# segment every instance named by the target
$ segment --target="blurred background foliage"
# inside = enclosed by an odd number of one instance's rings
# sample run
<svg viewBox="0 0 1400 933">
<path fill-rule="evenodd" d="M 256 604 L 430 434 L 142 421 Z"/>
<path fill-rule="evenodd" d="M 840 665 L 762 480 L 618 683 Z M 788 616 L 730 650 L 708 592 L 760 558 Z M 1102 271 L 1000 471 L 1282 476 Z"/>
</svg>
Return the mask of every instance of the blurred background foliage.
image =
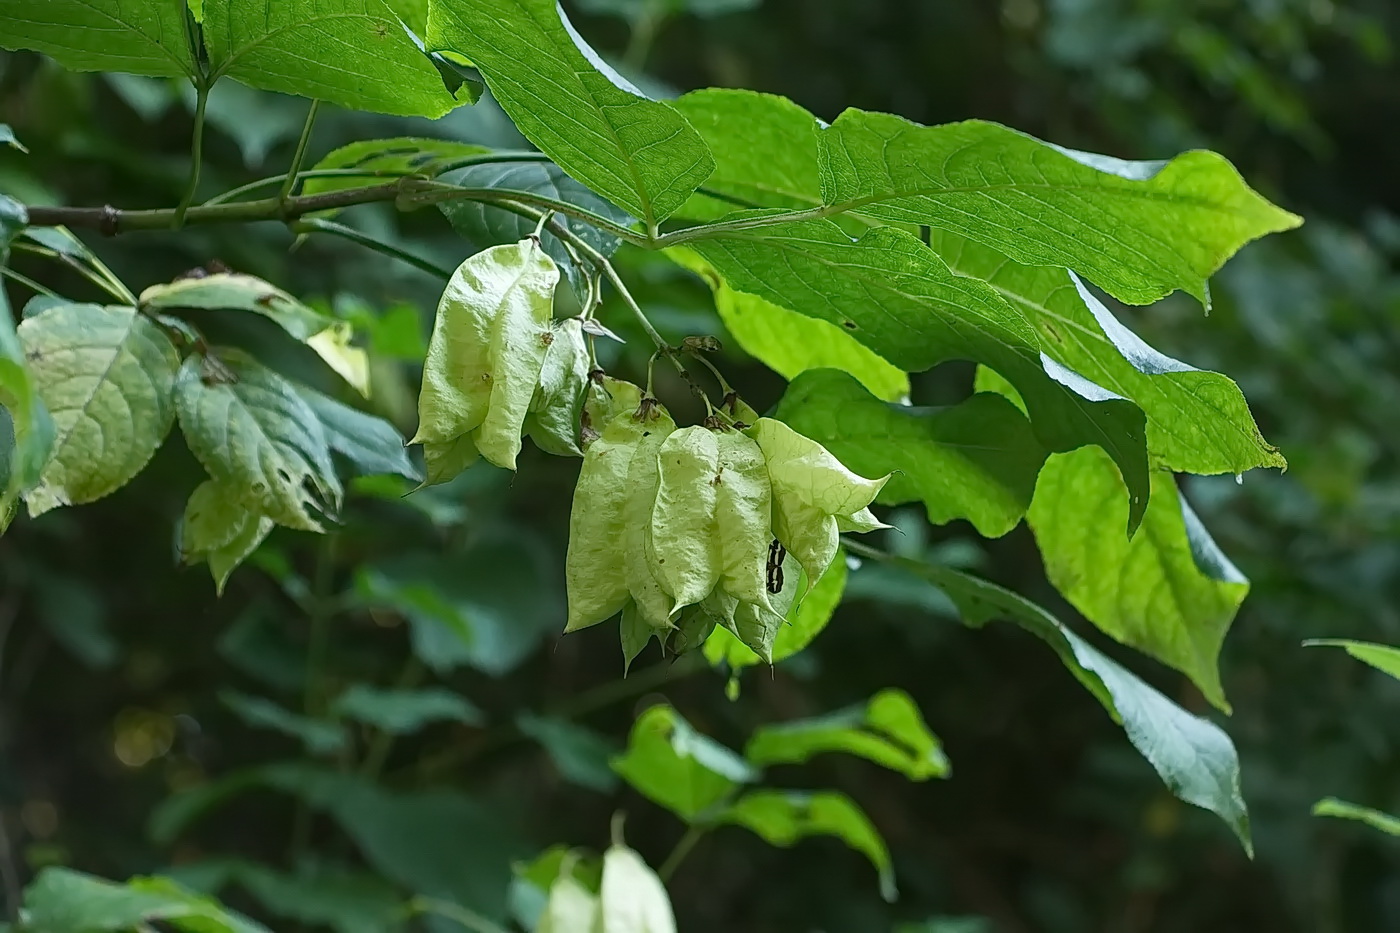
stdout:
<svg viewBox="0 0 1400 933">
<path fill-rule="evenodd" d="M 1130 158 L 1160 158 L 1197 145 L 1220 150 L 1266 195 L 1309 219 L 1303 231 L 1249 247 L 1216 279 L 1210 317 L 1185 299 L 1119 314 L 1163 352 L 1239 380 L 1265 433 L 1290 459 L 1288 472 L 1191 480 L 1185 490 L 1221 545 L 1254 583 L 1222 658 L 1259 855 L 1251 863 L 1217 821 L 1174 800 L 1097 706 L 1037 643 L 1012 629 L 963 630 L 939 594 L 881 568 L 856 569 L 837 617 L 813 647 L 773 670 L 747 669 L 731 702 L 721 673 L 647 652 L 625 682 L 611 625 L 562 638 L 562 554 L 576 464 L 527 450 L 516 476 L 479 464 L 455 483 L 408 497 L 399 479 L 359 480 L 343 527 L 325 539 L 278 530 L 217 601 L 205 570 L 174 567 L 172 530 L 199 471 L 176 440 L 125 490 L 97 504 L 17 523 L 0 542 L 0 863 L 8 895 L 40 866 L 65 863 L 112 878 L 165 869 L 282 929 L 386 930 L 397 890 L 444 898 L 497 918 L 509 917 L 511 864 L 556 843 L 604 847 L 613 810 L 625 808 L 629 841 L 656 865 L 682 835 L 677 820 L 622 788 L 606 765 L 640 707 L 663 695 L 700 729 L 735 746 L 759 723 L 828 711 L 894 685 L 913 694 L 954 764 L 951 781 L 915 785 L 860 760 L 820 760 L 799 781 L 841 788 L 861 804 L 890 843 L 902 898 L 887 906 L 862 858 L 830 840 L 777 851 L 739 829 L 721 830 L 696 847 L 670 885 L 682 930 L 1069 933 L 1400 930 L 1400 852 L 1389 837 L 1307 815 L 1313 800 L 1329 794 L 1393 811 L 1400 807 L 1400 688 L 1342 654 L 1301 649 L 1304 637 L 1340 636 L 1400 644 L 1400 172 L 1400 7 L 1389 0 L 959 0 L 846 4 L 765 0 L 579 0 L 580 29 L 657 94 L 713 84 L 781 92 L 830 121 L 846 106 L 885 109 L 928 124 L 979 116 L 1070 146 Z M 0 189 L 32 203 L 169 207 L 184 186 L 192 99 L 177 85 L 152 79 L 69 74 L 34 55 L 0 53 L 0 114 L 31 152 L 0 151 Z M 379 411 L 411 434 L 417 373 L 439 281 L 353 244 L 263 225 L 128 236 L 92 244 L 135 291 L 216 259 L 324 303 L 368 332 Z M 224 82 L 210 99 L 203 195 L 285 170 L 306 104 Z M 936 529 L 907 509 L 886 546 L 969 567 L 1054 606 L 1029 532 L 986 543 L 961 524 Z M 525 143 L 486 101 L 432 123 L 321 109 L 312 155 L 357 139 L 418 134 L 511 148 Z M 722 333 L 703 284 L 658 257 L 623 253 L 625 271 L 665 334 Z M 431 210 L 400 216 L 376 204 L 345 213 L 343 220 L 450 268 L 475 249 Z M 783 382 L 729 346 L 725 371 L 760 410 L 777 401 Z M 966 393 L 971 370 L 948 365 L 915 379 L 915 401 L 937 404 Z M 237 335 L 306 381 L 318 370 L 269 328 Z M 605 320 L 630 342 L 608 347 L 610 370 L 638 379 L 647 343 L 605 307 Z M 431 722 L 398 714 L 385 690 L 429 686 L 442 693 Z M 76 299 L 97 297 L 78 276 L 17 256 L 17 269 Z M 1182 677 L 1132 656 L 1133 667 L 1196 712 L 1206 707 Z M 687 391 L 667 381 L 659 392 L 686 417 Z"/>
</svg>

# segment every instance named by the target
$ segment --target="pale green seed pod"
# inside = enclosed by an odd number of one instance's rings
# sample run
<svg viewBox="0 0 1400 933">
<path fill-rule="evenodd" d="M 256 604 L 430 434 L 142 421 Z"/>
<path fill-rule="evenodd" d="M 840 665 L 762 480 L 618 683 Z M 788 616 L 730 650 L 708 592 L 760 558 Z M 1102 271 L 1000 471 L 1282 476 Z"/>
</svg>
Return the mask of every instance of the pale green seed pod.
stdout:
<svg viewBox="0 0 1400 933">
<path fill-rule="evenodd" d="M 807 504 L 798 496 L 782 489 L 774 483 L 772 522 L 773 535 L 797 561 L 806 574 L 808 591 L 825 571 L 837 552 L 839 539 L 836 519 Z"/>
<path fill-rule="evenodd" d="M 620 640 L 624 661 L 624 677 L 630 669 L 631 664 L 653 637 L 661 639 L 661 632 L 650 624 L 641 614 L 635 601 L 631 601 L 624 607 L 620 622 Z"/>
<path fill-rule="evenodd" d="M 601 622 L 623 610 L 629 600 L 624 554 L 625 509 L 628 493 L 627 475 L 635 448 L 644 435 L 648 418 L 639 418 L 635 411 L 618 413 L 603 426 L 600 436 L 587 448 L 573 500 L 566 565 L 568 616 L 565 632 L 571 632 Z"/>
<path fill-rule="evenodd" d="M 836 516 L 838 531 L 842 533 L 863 533 L 890 528 L 891 526 L 880 521 L 868 507 L 850 515 L 840 515 Z"/>
<path fill-rule="evenodd" d="M 768 607 L 767 568 L 773 536 L 771 532 L 772 495 L 767 466 L 762 451 L 756 442 L 740 432 L 728 430 L 715 434 L 720 468 L 715 482 L 716 496 L 715 526 L 721 557 L 720 587 L 729 595 L 739 600 Z"/>
<path fill-rule="evenodd" d="M 542 451 L 559 456 L 581 456 L 580 439 L 580 417 L 588 382 L 589 360 L 585 339 L 579 318 L 571 318 L 553 323 L 552 337 L 525 422 L 525 431 Z"/>
<path fill-rule="evenodd" d="M 663 444 L 677 428 L 665 408 L 653 403 L 646 406 L 648 422 L 633 454 L 627 477 L 628 495 L 625 511 L 624 554 L 626 581 L 633 599 L 637 616 L 653 629 L 666 630 L 672 628 L 673 598 L 658 576 L 654 555 L 652 519 L 660 482 L 659 454 Z"/>
<path fill-rule="evenodd" d="M 721 621 L 700 605 L 690 605 L 681 610 L 678 623 L 667 639 L 667 649 L 675 655 L 685 654 L 702 646 Z"/>
<path fill-rule="evenodd" d="M 589 380 L 581 417 L 580 446 L 585 448 L 599 436 L 604 425 L 618 412 L 634 412 L 639 409 L 643 390 L 635 384 L 604 375 L 598 378 Z"/>
<path fill-rule="evenodd" d="M 469 257 L 453 274 L 440 300 L 426 358 L 419 400 L 419 426 L 412 443 L 447 444 L 472 431 L 482 432 L 475 440 L 483 455 L 496 464 L 513 469 L 522 425 L 548 348 L 554 290 L 559 278 L 558 268 L 532 237 L 516 243 L 495 246 Z"/>
<path fill-rule="evenodd" d="M 604 855 L 600 895 L 602 922 L 602 933 L 676 933 L 675 919 L 665 887 L 659 878 L 632 849 L 614 843 Z"/>
<path fill-rule="evenodd" d="M 771 418 L 760 418 L 746 433 L 756 441 L 764 453 L 775 489 L 781 485 L 785 492 L 829 516 L 851 515 L 869 506 L 889 478 L 867 479 L 854 474 L 821 445 L 795 431 L 784 423 Z"/>
<path fill-rule="evenodd" d="M 692 426 L 675 431 L 663 442 L 658 454 L 660 481 L 651 523 L 657 576 L 673 598 L 671 613 L 702 600 L 719 582 L 722 564 L 718 538 L 715 533 L 717 488 L 720 475 L 716 433 L 703 426 Z"/>
</svg>

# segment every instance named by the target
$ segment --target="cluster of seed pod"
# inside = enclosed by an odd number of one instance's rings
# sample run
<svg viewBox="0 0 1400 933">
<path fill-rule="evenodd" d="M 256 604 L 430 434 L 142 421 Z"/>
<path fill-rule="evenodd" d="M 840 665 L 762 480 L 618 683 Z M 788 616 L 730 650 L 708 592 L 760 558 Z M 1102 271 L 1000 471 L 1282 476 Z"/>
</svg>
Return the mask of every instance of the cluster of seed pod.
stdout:
<svg viewBox="0 0 1400 933">
<path fill-rule="evenodd" d="M 840 531 L 869 531 L 883 526 L 867 508 L 889 477 L 870 480 L 852 473 L 820 445 L 776 420 L 760 417 L 736 399 L 727 400 L 735 419 L 713 416 L 702 425 L 678 428 L 663 406 L 631 383 L 605 378 L 584 409 L 590 432 L 573 504 L 566 569 L 569 613 L 566 631 L 575 631 L 621 614 L 623 650 L 629 662 L 653 634 L 677 654 L 697 647 L 720 624 L 761 657 L 770 661 L 774 638 L 797 599 L 819 579 L 836 555 Z"/>
</svg>

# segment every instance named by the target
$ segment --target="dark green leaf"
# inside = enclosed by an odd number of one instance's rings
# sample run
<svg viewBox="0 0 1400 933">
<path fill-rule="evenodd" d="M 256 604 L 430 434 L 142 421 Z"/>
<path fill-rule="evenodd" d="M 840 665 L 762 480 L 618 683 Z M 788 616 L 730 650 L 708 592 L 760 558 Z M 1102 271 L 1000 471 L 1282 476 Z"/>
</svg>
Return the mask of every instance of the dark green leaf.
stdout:
<svg viewBox="0 0 1400 933">
<path fill-rule="evenodd" d="M 349 738 L 343 727 L 335 723 L 311 718 L 290 711 L 268 699 L 230 690 L 220 691 L 220 700 L 249 726 L 271 729 L 300 740 L 311 754 L 332 754 L 344 748 Z"/>
<path fill-rule="evenodd" d="M 1135 527 L 1147 505 L 1148 485 L 1144 415 L 1137 406 L 1091 383 L 1046 354 L 1032 326 L 988 284 L 951 273 L 941 260 L 913 235 L 890 227 L 874 228 L 855 241 L 829 221 L 807 221 L 694 241 L 690 245 L 720 272 L 731 287 L 839 325 L 880 355 L 909 372 L 922 371 L 950 359 L 970 359 L 989 365 L 1016 386 L 1027 403 L 1035 435 L 1051 450 L 1071 450 L 1091 443 L 1107 449 L 1127 478 L 1131 499 L 1129 530 Z"/>
<path fill-rule="evenodd" d="M 578 36 L 554 0 L 458 0 L 433 6 L 427 45 L 433 50 L 458 52 L 481 70 L 492 93 L 522 133 L 574 178 L 650 226 L 660 222 L 680 207 L 713 169 L 714 161 L 700 137 L 672 107 L 649 99 L 605 64 Z"/>
<path fill-rule="evenodd" d="M 526 712 L 517 716 L 517 724 L 522 733 L 538 742 L 548 753 L 560 775 L 572 783 L 603 793 L 610 793 L 616 788 L 618 780 L 608 761 L 616 751 L 615 745 L 599 733 L 561 718 L 541 716 Z"/>
<path fill-rule="evenodd" d="M 758 774 L 738 754 L 695 731 L 671 706 L 659 705 L 646 710 L 634 724 L 626 752 L 612 762 L 613 769 L 644 796 L 688 821 L 693 821 L 724 801 L 742 784 L 756 781 Z"/>
<path fill-rule="evenodd" d="M 1000 396 L 982 392 L 952 407 L 930 408 L 887 404 L 871 396 L 850 377 L 829 369 L 805 373 L 790 384 L 774 416 L 825 446 L 852 470 L 867 477 L 894 473 L 876 500 L 887 505 L 922 500 L 931 523 L 942 524 L 965 518 L 985 537 L 999 537 L 1015 527 L 1030 505 L 1038 474 L 1047 455 L 1021 411 Z"/>
<path fill-rule="evenodd" d="M 43 870 L 25 893 L 26 928 L 41 933 L 115 933 L 153 922 L 165 921 L 178 930 L 193 933 L 269 933 L 265 927 L 222 908 L 213 900 L 187 891 L 166 878 L 138 878 L 122 885 L 64 868 L 50 867 Z"/>
<path fill-rule="evenodd" d="M 485 718 L 480 709 L 456 693 L 441 687 L 414 689 L 384 689 L 356 683 L 339 696 L 332 705 L 332 712 L 339 716 L 357 720 L 396 735 L 413 733 L 433 722 L 451 721 L 472 725 L 481 725 Z"/>
<path fill-rule="evenodd" d="M 1106 634 L 1187 674 L 1213 705 L 1229 712 L 1218 670 L 1218 657 L 1227 631 L 1249 589 L 1249 583 L 1221 552 L 1179 493 L 1171 474 L 1153 472 L 1151 501 L 1139 533 L 1131 540 L 1102 531 L 1116 526 L 1127 516 L 1122 483 L 1112 463 L 1097 449 L 1087 448 L 1051 457 L 1042 471 L 1028 517 L 1044 560 L 1048 578 L 1072 605 Z"/>
<path fill-rule="evenodd" d="M 0 47 L 11 49 L 32 49 L 50 55 L 67 68 L 80 71 L 111 71 L 160 76 L 194 76 L 197 72 L 186 29 L 186 0 L 149 0 L 135 4 L 124 0 L 46 0 L 41 15 L 37 15 L 33 0 L 0 0 Z"/>
<path fill-rule="evenodd" d="M 324 925 L 339 933 L 379 933 L 397 928 L 403 911 L 402 902 L 394 887 L 376 875 L 367 872 L 331 868 L 287 874 L 253 863 L 242 863 L 233 874 L 233 879 L 248 891 L 271 913 L 284 919 L 307 925 Z"/>
<path fill-rule="evenodd" d="M 819 137 L 824 202 L 888 221 L 946 228 L 1002 252 L 1018 262 L 1072 268 L 1126 303 L 1147 304 L 1181 288 L 1208 305 L 1206 280 L 1243 245 L 1261 236 L 1299 226 L 1301 219 L 1278 208 L 1250 189 L 1226 159 L 1208 151 L 1190 151 L 1168 162 L 1130 162 L 1064 149 L 996 124 L 976 120 L 924 128 L 895 116 L 849 109 Z"/>
<path fill-rule="evenodd" d="M 949 766 L 938 739 L 930 732 L 913 700 L 902 690 L 885 689 L 863 704 L 824 716 L 761 726 L 745 746 L 744 755 L 749 761 L 760 766 L 783 763 L 802 763 L 821 753 L 839 751 L 863 757 L 897 771 L 914 780 L 948 776 Z"/>
<path fill-rule="evenodd" d="M 1146 412 L 1148 451 L 1166 469 L 1200 474 L 1241 473 L 1258 466 L 1284 466 L 1284 458 L 1264 440 L 1237 385 L 1225 376 L 1197 369 L 1159 353 L 1121 323 L 1073 275 L 1062 268 L 1025 266 L 1012 262 L 996 250 L 945 231 L 933 231 L 931 245 L 955 273 L 985 279 L 1036 328 L 1046 352 L 1092 382 L 1135 402 Z"/>
<path fill-rule="evenodd" d="M 1400 818 L 1369 808 L 1360 806 L 1329 797 L 1319 801 L 1313 806 L 1312 813 L 1316 816 L 1326 816 L 1360 821 L 1376 829 L 1394 836 L 1400 836 Z"/>
<path fill-rule="evenodd" d="M 354 170 L 382 177 L 388 180 L 411 174 L 435 176 L 447 165 L 456 160 L 490 153 L 487 147 L 461 142 L 420 137 L 396 137 L 383 139 L 359 140 L 333 150 L 312 167 L 316 170 Z M 359 187 L 376 183 L 375 177 L 347 176 L 312 177 L 305 179 L 303 193 L 310 195 Z"/>
<path fill-rule="evenodd" d="M 832 791 L 809 793 L 773 790 L 756 790 L 746 794 L 722 813 L 720 820 L 746 827 L 775 846 L 788 847 L 805 838 L 816 835 L 833 835 L 866 856 L 879 872 L 881 895 L 889 902 L 897 896 L 888 848 L 864 812 L 844 794 Z"/>
<path fill-rule="evenodd" d="M 461 102 L 446 90 L 437 69 L 382 0 L 204 0 L 203 32 L 212 80 L 225 75 L 257 88 L 319 99 L 354 109 L 409 116 L 440 117 Z"/>
<path fill-rule="evenodd" d="M 320 421 L 331 449 L 347 458 L 356 469 L 357 475 L 373 475 L 390 474 L 402 476 L 412 481 L 422 481 L 422 473 L 408 458 L 404 436 L 386 420 L 360 411 L 304 386 L 297 385 L 296 390 Z"/>
</svg>

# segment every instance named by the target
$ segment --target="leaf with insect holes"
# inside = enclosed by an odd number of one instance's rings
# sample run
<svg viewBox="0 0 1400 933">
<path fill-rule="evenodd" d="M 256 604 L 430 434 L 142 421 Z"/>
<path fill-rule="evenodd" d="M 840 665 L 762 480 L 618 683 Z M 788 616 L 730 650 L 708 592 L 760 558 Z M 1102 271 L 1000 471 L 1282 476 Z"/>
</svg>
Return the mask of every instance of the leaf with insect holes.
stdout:
<svg viewBox="0 0 1400 933">
<path fill-rule="evenodd" d="M 722 570 L 722 556 L 716 531 L 717 479 L 719 475 L 719 450 L 715 432 L 703 426 L 680 428 L 665 439 L 658 452 L 659 484 L 651 521 L 651 530 L 657 577 L 673 598 L 671 613 L 699 602 L 718 584 Z"/>
<path fill-rule="evenodd" d="M 32 0 L 0 0 L 0 48 L 36 50 L 50 56 L 66 67 L 78 71 L 106 71 L 165 77 L 194 77 L 198 72 L 186 24 L 186 0 L 151 0 L 135 4 L 124 0 L 46 0 L 40 15 Z"/>
<path fill-rule="evenodd" d="M 770 648 L 771 663 L 776 663 L 801 651 L 824 629 L 841 601 L 848 573 L 846 562 L 838 552 L 837 558 L 831 561 L 826 571 L 800 602 L 792 599 Z M 705 656 L 713 666 L 724 662 L 733 671 L 765 662 L 765 658 L 727 630 L 716 634 L 705 644 Z M 799 589 L 797 560 L 789 554 L 787 560 L 791 566 L 791 573 L 785 573 L 785 585 L 780 597 L 787 593 L 789 600 Z"/>
<path fill-rule="evenodd" d="M 601 622 L 622 611 L 630 598 L 624 556 L 625 510 L 629 492 L 627 476 L 634 450 L 657 418 L 650 406 L 640 412 L 636 409 L 619 411 L 601 426 L 601 435 L 587 447 L 574 493 L 565 570 L 568 612 L 567 633 Z"/>
<path fill-rule="evenodd" d="M 659 223 L 681 206 L 710 173 L 715 162 L 701 138 L 673 107 L 650 99 L 606 65 L 573 29 L 555 0 L 456 0 L 433 5 L 426 39 L 429 49 L 454 51 L 471 61 L 482 73 L 493 95 L 524 136 L 552 158 L 566 173 L 649 226 Z"/>
<path fill-rule="evenodd" d="M 412 443 L 444 444 L 470 432 L 481 455 L 497 466 L 513 470 L 521 445 L 521 435 L 552 338 L 553 295 L 560 273 L 533 237 L 515 243 L 493 247 L 469 257 L 454 273 L 440 301 L 425 363 L 419 402 L 419 427 Z"/>
<path fill-rule="evenodd" d="M 304 304 L 285 291 L 259 278 L 239 273 L 215 273 L 209 275 L 179 279 L 171 283 L 155 285 L 144 290 L 139 297 L 139 305 L 144 311 L 166 313 L 181 310 L 230 310 L 251 312 L 270 319 L 294 338 L 308 345 L 338 374 L 364 395 L 368 395 L 368 358 L 364 351 L 350 346 L 351 327 Z"/>
<path fill-rule="evenodd" d="M 405 116 L 440 117 L 461 103 L 470 102 L 469 91 L 449 93 L 439 72 L 416 39 L 382 0 L 204 0 L 203 31 L 211 82 L 225 75 L 255 88 L 323 100 L 350 109 Z"/>
<path fill-rule="evenodd" d="M 600 894 L 601 933 L 676 933 L 676 925 L 668 894 L 662 881 L 637 853 L 626 846 L 615 844 L 605 852 Z M 588 933 L 584 928 L 578 933 Z"/>
<path fill-rule="evenodd" d="M 810 793 L 776 790 L 755 790 L 746 794 L 721 814 L 721 821 L 747 827 L 774 846 L 789 847 L 804 838 L 817 835 L 831 835 L 840 839 L 853 849 L 865 855 L 878 870 L 881 895 L 888 901 L 894 901 L 896 894 L 892 866 L 887 846 L 864 812 L 845 795 L 832 791 Z"/>
<path fill-rule="evenodd" d="M 893 115 L 848 109 L 818 135 L 824 201 L 879 220 L 945 228 L 993 248 L 1021 263 L 1072 268 L 1127 304 L 1148 304 L 1180 288 L 1208 305 L 1206 279 L 1243 245 L 1260 236 L 1297 227 L 1302 219 L 1278 208 L 1250 189 L 1226 159 L 1210 151 L 1189 151 L 1167 162 L 1129 162 L 1054 146 L 1001 125 L 973 120 L 925 128 Z"/>
<path fill-rule="evenodd" d="M 913 781 L 948 776 L 949 766 L 938 739 L 932 734 L 911 697 L 901 690 L 885 689 L 863 704 L 823 716 L 762 726 L 753 735 L 744 750 L 745 758 L 757 765 L 804 763 L 819 754 L 838 751 L 862 757 L 901 773 Z"/>
<path fill-rule="evenodd" d="M 122 487 L 144 467 L 168 433 L 176 412 L 171 393 L 180 359 L 172 343 L 156 325 L 132 308 L 63 303 L 22 322 L 17 329 L 33 390 L 51 416 L 54 430 L 51 457 L 44 466 L 37 485 L 24 495 L 32 516 L 56 507 L 94 501 Z"/>
<path fill-rule="evenodd" d="M 190 449 L 208 473 L 243 506 L 288 527 L 320 532 L 323 528 L 317 512 L 335 516 L 343 491 L 334 471 L 327 434 L 312 408 L 299 396 L 294 385 L 238 350 L 221 350 L 218 363 L 196 354 L 185 361 L 177 378 L 175 396 L 180 425 Z"/>
<path fill-rule="evenodd" d="M 670 629 L 673 602 L 656 570 L 652 518 L 660 482 L 659 453 L 662 445 L 677 427 L 667 411 L 657 403 L 649 409 L 655 414 L 649 418 L 643 434 L 637 441 L 624 476 L 626 489 L 623 511 L 622 556 L 626 585 L 633 601 L 630 614 L 625 611 L 622 623 L 624 656 L 634 656 L 647 642 L 633 626 L 639 621 L 650 631 L 664 631 Z"/>
<path fill-rule="evenodd" d="M 583 456 L 579 444 L 581 413 L 588 385 L 589 356 L 580 318 L 571 318 L 553 323 L 552 336 L 524 425 L 525 431 L 542 451 L 559 456 Z"/>
<path fill-rule="evenodd" d="M 698 732 L 670 706 L 656 705 L 642 713 L 633 726 L 626 752 L 613 760 L 613 769 L 643 796 L 690 822 L 705 814 L 742 785 L 757 780 L 758 772 L 731 750 Z"/>
</svg>

